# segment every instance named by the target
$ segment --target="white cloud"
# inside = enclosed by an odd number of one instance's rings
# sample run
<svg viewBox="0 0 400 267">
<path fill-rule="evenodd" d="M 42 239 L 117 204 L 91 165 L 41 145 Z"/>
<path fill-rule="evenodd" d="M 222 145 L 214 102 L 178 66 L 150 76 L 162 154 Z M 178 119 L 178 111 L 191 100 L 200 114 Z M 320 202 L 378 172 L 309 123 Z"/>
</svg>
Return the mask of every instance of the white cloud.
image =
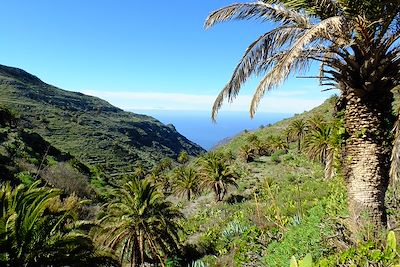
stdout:
<svg viewBox="0 0 400 267">
<path fill-rule="evenodd" d="M 106 100 L 116 106 L 126 110 L 151 110 L 155 109 L 176 110 L 191 110 L 198 111 L 202 110 L 209 111 L 213 105 L 216 95 L 200 95 L 180 93 L 150 92 L 128 92 L 116 91 L 112 92 L 108 91 L 82 90 L 81 93 L 99 97 Z M 275 91 L 266 95 L 260 103 L 258 111 L 263 112 L 292 113 L 299 113 L 317 106 L 326 99 L 326 95 L 322 94 L 317 97 L 312 97 L 305 91 L 284 92 Z M 225 103 L 222 110 L 241 111 L 248 111 L 252 96 L 248 95 L 237 96 L 233 103 Z"/>
</svg>

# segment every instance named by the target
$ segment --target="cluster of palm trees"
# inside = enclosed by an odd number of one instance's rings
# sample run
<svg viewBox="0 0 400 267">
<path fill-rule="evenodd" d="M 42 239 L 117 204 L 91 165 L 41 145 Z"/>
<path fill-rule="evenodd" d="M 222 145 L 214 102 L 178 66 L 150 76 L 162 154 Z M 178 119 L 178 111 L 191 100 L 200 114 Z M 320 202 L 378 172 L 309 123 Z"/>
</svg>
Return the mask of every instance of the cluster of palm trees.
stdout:
<svg viewBox="0 0 400 267">
<path fill-rule="evenodd" d="M 187 154 L 183 153 L 178 157 L 180 164 L 176 167 L 171 160 L 165 159 L 147 173 L 143 167 L 138 168 L 133 177 L 129 177 L 124 185 L 116 189 L 112 200 L 103 207 L 103 215 L 98 221 L 98 227 L 93 231 L 97 242 L 110 248 L 118 254 L 121 262 L 129 262 L 131 266 L 144 266 L 145 263 L 164 266 L 168 260 L 179 254 L 180 248 L 180 235 L 182 229 L 178 220 L 183 218 L 183 214 L 166 197 L 172 194 L 190 200 L 208 188 L 213 191 L 216 201 L 222 201 L 230 185 L 237 186 L 236 181 L 238 177 L 231 165 L 232 161 L 224 153 L 210 152 L 190 162 Z"/>
<path fill-rule="evenodd" d="M 335 168 L 340 166 L 342 154 L 342 146 L 344 141 L 345 133 L 343 123 L 343 121 L 337 118 L 330 120 L 325 120 L 322 116 L 317 114 L 307 120 L 301 119 L 297 119 L 291 123 L 285 132 L 288 140 L 297 141 L 297 150 L 307 155 L 311 159 L 321 162 L 325 167 L 325 178 L 331 178 L 335 172 Z"/>
<path fill-rule="evenodd" d="M 288 141 L 283 139 L 283 137 L 279 135 L 270 135 L 265 138 L 265 140 L 261 140 L 255 133 L 249 133 L 245 140 L 244 144 L 239 148 L 239 157 L 243 159 L 247 163 L 254 161 L 257 157 L 264 156 L 268 156 L 278 151 L 283 151 L 287 153 L 289 146 Z"/>
<path fill-rule="evenodd" d="M 184 216 L 175 205 L 166 199 L 171 194 L 190 200 L 204 191 L 210 190 L 214 193 L 216 201 L 223 200 L 228 191 L 229 186 L 237 186 L 236 181 L 238 177 L 232 166 L 232 156 L 216 152 L 209 152 L 190 162 L 186 153 L 181 153 L 178 165 L 170 159 L 163 160 L 149 172 L 143 166 L 139 166 L 131 177 L 127 177 L 121 186 L 114 188 L 110 201 L 104 205 L 95 221 L 80 220 L 80 211 L 87 203 L 74 195 L 68 197 L 60 190 L 40 186 L 40 180 L 29 186 L 21 185 L 13 187 L 9 184 L 3 184 L 0 188 L 0 266 L 116 266 L 128 262 L 132 266 L 143 266 L 147 264 L 164 266 L 168 260 L 179 254 L 182 230 L 179 221 Z"/>
<path fill-rule="evenodd" d="M 166 195 L 174 194 L 179 197 L 184 197 L 189 201 L 203 192 L 209 190 L 214 191 L 216 201 L 222 201 L 228 190 L 229 186 L 237 186 L 236 181 L 239 177 L 235 170 L 234 161 L 234 156 L 230 153 L 217 152 L 213 151 L 204 154 L 197 158 L 190 160 L 186 152 L 181 152 L 178 158 L 179 165 L 174 165 L 172 160 L 164 159 L 150 171 L 141 176 L 149 181 L 161 192 Z M 171 163 L 166 165 L 165 162 Z"/>
<path fill-rule="evenodd" d="M 311 159 L 324 164 L 325 168 L 325 177 L 330 178 L 334 175 L 336 167 L 340 165 L 342 153 L 342 148 L 345 133 L 342 119 L 338 118 L 326 119 L 320 114 L 316 114 L 308 119 L 298 118 L 292 121 L 281 133 L 281 135 L 269 135 L 265 138 L 261 139 L 256 133 L 247 133 L 244 144 L 239 148 L 239 156 L 246 162 L 253 162 L 257 157 L 264 156 L 269 156 L 278 151 L 282 151 L 283 153 L 287 153 L 291 144 L 296 141 L 297 152 L 306 154 Z"/>
</svg>

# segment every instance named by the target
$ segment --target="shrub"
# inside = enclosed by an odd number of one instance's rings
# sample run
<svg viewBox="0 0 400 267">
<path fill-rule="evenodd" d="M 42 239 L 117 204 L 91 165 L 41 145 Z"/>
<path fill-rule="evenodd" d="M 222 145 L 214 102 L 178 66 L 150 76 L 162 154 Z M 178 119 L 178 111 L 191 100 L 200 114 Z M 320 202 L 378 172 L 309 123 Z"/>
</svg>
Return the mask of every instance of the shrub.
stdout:
<svg viewBox="0 0 400 267">
<path fill-rule="evenodd" d="M 278 151 L 271 155 L 271 160 L 275 163 L 279 163 L 281 162 L 281 158 L 280 157 L 285 154 L 285 152 L 281 150 L 278 150 Z"/>
<path fill-rule="evenodd" d="M 87 177 L 80 173 L 66 162 L 60 162 L 55 165 L 47 167 L 41 174 L 41 178 L 54 187 L 62 189 L 65 193 L 70 194 L 74 193 L 81 197 L 88 197 L 92 196 L 94 192 L 89 183 Z"/>
</svg>

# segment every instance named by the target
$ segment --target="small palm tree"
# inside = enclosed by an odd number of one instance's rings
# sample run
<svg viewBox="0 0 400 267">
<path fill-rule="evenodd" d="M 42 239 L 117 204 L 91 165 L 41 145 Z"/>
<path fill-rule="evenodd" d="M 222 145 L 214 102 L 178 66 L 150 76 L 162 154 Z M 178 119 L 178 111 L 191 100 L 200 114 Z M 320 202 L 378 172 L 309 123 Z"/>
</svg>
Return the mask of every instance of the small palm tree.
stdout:
<svg viewBox="0 0 400 267">
<path fill-rule="evenodd" d="M 185 151 L 181 151 L 178 156 L 177 161 L 182 164 L 186 164 L 189 160 L 189 156 L 187 152 Z"/>
<path fill-rule="evenodd" d="M 326 122 L 324 118 L 321 114 L 314 114 L 312 117 L 307 120 L 307 125 L 308 125 L 310 129 L 317 129 L 323 127 L 324 124 L 326 124 Z"/>
<path fill-rule="evenodd" d="M 291 138 L 290 128 L 288 127 L 287 127 L 283 130 L 282 134 L 285 139 L 287 146 L 288 148 L 289 146 L 289 145 L 292 139 Z"/>
<path fill-rule="evenodd" d="M 289 132 L 292 137 L 292 138 L 296 139 L 298 143 L 297 148 L 298 152 L 302 151 L 301 150 L 301 144 L 305 135 L 307 130 L 307 126 L 306 122 L 302 119 L 296 119 L 290 124 L 289 128 Z"/>
<path fill-rule="evenodd" d="M 341 157 L 341 147 L 343 142 L 344 130 L 340 120 L 336 119 L 330 122 L 320 121 L 311 128 L 307 134 L 305 138 L 304 149 L 306 153 L 311 159 L 319 161 L 324 164 L 325 168 L 325 178 L 330 179 L 334 174 L 334 165 Z"/>
<path fill-rule="evenodd" d="M 287 142 L 280 136 L 269 136 L 268 141 L 268 146 L 272 152 L 275 152 L 280 150 L 285 152 L 286 154 L 288 151 L 288 147 L 289 149 Z"/>
<path fill-rule="evenodd" d="M 105 211 L 106 215 L 99 221 L 102 228 L 97 232 L 98 239 L 103 241 L 107 245 L 121 254 L 121 261 L 127 260 L 131 266 L 144 266 L 146 261 L 157 262 L 165 267 L 164 258 L 172 255 L 178 251 L 179 247 L 179 239 L 178 234 L 181 228 L 176 219 L 181 218 L 182 214 L 169 202 L 164 199 L 162 194 L 152 185 L 147 181 L 134 178 L 118 190 L 115 201 L 107 205 Z"/>
<path fill-rule="evenodd" d="M 135 167 L 134 171 L 134 175 L 139 178 L 142 179 L 145 177 L 147 173 L 146 169 L 143 164 L 139 164 Z"/>
<path fill-rule="evenodd" d="M 173 160 L 171 158 L 167 157 L 163 159 L 162 159 L 159 164 L 160 169 L 164 172 L 165 171 L 170 170 L 173 166 Z"/>
<path fill-rule="evenodd" d="M 306 137 L 304 146 L 306 154 L 312 159 L 320 161 L 325 167 L 325 178 L 331 178 L 333 175 L 333 160 L 335 149 L 332 137 L 332 127 L 325 123 L 320 123 L 319 125 L 315 125 L 309 132 Z"/>
<path fill-rule="evenodd" d="M 209 152 L 201 157 L 200 161 L 201 163 L 201 167 L 200 172 L 203 179 L 202 183 L 204 187 L 210 187 L 214 192 L 216 201 L 222 201 L 222 200 L 227 192 L 229 184 L 237 187 L 236 178 L 237 180 L 238 176 L 224 160 L 223 154 L 214 152 Z"/>
<path fill-rule="evenodd" d="M 29 187 L 19 186 L 14 189 L 8 184 L 0 186 L 0 266 L 7 266 L 119 266 L 119 262 L 104 248 L 95 246 L 93 240 L 79 226 L 88 226 L 88 222 L 76 221 L 75 207 L 80 203 L 73 197 L 67 198 L 63 203 L 58 199 L 62 191 L 38 187 L 38 181 Z"/>
<path fill-rule="evenodd" d="M 177 195 L 186 195 L 187 200 L 190 201 L 192 197 L 198 195 L 200 192 L 200 177 L 196 170 L 192 167 L 188 166 L 178 166 L 174 171 L 174 177 L 175 175 L 174 184 L 174 190 Z"/>
<path fill-rule="evenodd" d="M 247 143 L 245 143 L 240 147 L 239 152 L 238 151 L 240 157 L 247 163 L 252 162 L 254 161 L 257 154 L 257 149 L 253 146 Z"/>
</svg>

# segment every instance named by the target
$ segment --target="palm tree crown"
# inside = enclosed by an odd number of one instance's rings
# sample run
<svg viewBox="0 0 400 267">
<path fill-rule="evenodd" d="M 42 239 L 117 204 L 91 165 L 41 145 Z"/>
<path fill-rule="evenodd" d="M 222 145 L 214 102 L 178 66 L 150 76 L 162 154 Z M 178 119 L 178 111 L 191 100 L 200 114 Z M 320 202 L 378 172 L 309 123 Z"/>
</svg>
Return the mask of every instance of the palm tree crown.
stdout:
<svg viewBox="0 0 400 267">
<path fill-rule="evenodd" d="M 199 194 L 200 192 L 200 177 L 196 170 L 193 167 L 189 166 L 178 166 L 174 171 L 175 178 L 174 183 L 174 190 L 176 194 L 181 195 L 186 195 L 187 200 L 190 201 L 192 197 Z"/>
<path fill-rule="evenodd" d="M 249 46 L 234 71 L 230 80 L 214 102 L 213 115 L 214 120 L 225 98 L 231 101 L 236 97 L 243 83 L 252 75 L 264 75 L 254 94 L 250 109 L 251 116 L 253 116 L 260 100 L 266 90 L 270 90 L 280 85 L 292 72 L 301 72 L 308 69 L 310 61 L 316 61 L 321 63 L 321 82 L 326 85 L 334 86 L 342 91 L 353 89 L 361 92 L 368 92 L 378 88 L 373 84 L 379 81 L 380 88 L 391 88 L 400 78 L 399 70 L 400 66 L 399 54 L 400 48 L 395 45 L 400 37 L 399 23 L 399 1 L 377 1 L 345 0 L 341 1 L 327 0 L 263 0 L 250 3 L 234 4 L 220 9 L 210 14 L 206 21 L 205 25 L 207 29 L 219 22 L 235 19 L 247 19 L 254 18 L 279 24 L 279 26 L 261 36 Z"/>
<path fill-rule="evenodd" d="M 227 192 L 229 184 L 237 187 L 236 178 L 237 180 L 238 176 L 230 167 L 225 161 L 224 154 L 214 152 L 210 152 L 202 156 L 200 160 L 201 168 L 200 172 L 203 178 L 202 181 L 203 186 L 211 188 L 214 192 L 216 200 L 221 201 L 224 197 Z"/>
</svg>

